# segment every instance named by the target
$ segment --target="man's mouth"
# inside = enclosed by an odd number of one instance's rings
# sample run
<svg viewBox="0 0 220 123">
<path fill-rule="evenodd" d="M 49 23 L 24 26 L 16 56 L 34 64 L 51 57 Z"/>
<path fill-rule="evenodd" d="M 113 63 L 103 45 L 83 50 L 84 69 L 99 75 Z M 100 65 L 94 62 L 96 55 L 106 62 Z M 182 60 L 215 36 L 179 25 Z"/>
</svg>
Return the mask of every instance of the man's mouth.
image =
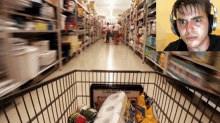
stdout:
<svg viewBox="0 0 220 123">
<path fill-rule="evenodd" d="M 189 36 L 185 38 L 188 39 L 186 40 L 193 41 L 197 39 L 197 36 Z"/>
</svg>

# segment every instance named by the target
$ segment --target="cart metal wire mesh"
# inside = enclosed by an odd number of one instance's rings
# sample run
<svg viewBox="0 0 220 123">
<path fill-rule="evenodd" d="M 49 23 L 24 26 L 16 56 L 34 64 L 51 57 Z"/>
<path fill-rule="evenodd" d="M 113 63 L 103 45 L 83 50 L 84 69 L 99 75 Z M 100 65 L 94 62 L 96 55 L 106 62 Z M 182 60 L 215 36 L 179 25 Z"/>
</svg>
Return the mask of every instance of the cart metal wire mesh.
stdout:
<svg viewBox="0 0 220 123">
<path fill-rule="evenodd" d="M 75 70 L 45 82 L 39 84 L 3 98 L 0 101 L 1 110 L 0 115 L 0 123 L 15 122 L 31 122 L 50 123 L 54 122 L 58 123 L 67 123 L 69 115 L 70 115 L 76 111 L 78 106 L 85 104 L 90 105 L 90 88 L 91 84 L 106 84 L 113 85 L 111 84 L 130 85 L 142 85 L 147 95 L 153 98 L 156 103 L 158 109 L 159 123 L 181 123 L 202 122 L 206 123 L 211 122 L 216 123 L 220 121 L 220 108 L 219 104 L 220 96 L 184 83 L 157 72 L 141 71 L 118 71 L 96 70 Z"/>
</svg>

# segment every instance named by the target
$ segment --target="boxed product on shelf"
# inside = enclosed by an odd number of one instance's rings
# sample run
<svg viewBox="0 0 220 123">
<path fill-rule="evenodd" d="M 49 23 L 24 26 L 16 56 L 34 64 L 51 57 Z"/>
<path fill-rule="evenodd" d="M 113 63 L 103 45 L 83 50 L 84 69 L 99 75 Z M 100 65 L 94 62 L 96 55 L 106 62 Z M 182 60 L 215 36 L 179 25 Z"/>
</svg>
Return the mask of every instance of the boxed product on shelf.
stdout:
<svg viewBox="0 0 220 123">
<path fill-rule="evenodd" d="M 203 86 L 206 79 L 206 75 L 207 75 L 204 71 L 189 64 L 185 62 L 172 57 L 170 59 L 170 71 L 175 74 L 175 76 L 181 80 L 189 84 L 191 84 L 195 85 L 199 87 L 202 87 Z"/>
<path fill-rule="evenodd" d="M 83 12 L 84 10 L 79 4 L 77 9 L 78 11 L 78 16 L 83 16 Z"/>
<path fill-rule="evenodd" d="M 47 30 L 53 30 L 53 26 L 55 26 L 51 23 L 50 22 L 47 26 Z"/>
<path fill-rule="evenodd" d="M 208 52 L 192 52 L 192 58 L 196 61 L 203 63 L 209 64 L 212 65 L 214 61 L 213 57 L 214 59 L 214 54 L 216 53 L 212 52 L 206 51 Z"/>
<path fill-rule="evenodd" d="M 57 58 L 57 51 L 56 50 L 52 50 L 47 52 L 41 53 L 39 55 L 40 66 L 44 66 L 49 65 L 54 62 Z"/>
<path fill-rule="evenodd" d="M 41 31 L 46 30 L 47 30 L 47 24 L 48 26 L 47 22 L 38 20 L 36 20 L 35 23 L 35 29 L 38 30 L 43 30 Z"/>
<path fill-rule="evenodd" d="M 150 36 L 151 46 L 156 48 L 156 37 Z"/>
<path fill-rule="evenodd" d="M 77 20 L 76 19 L 76 15 L 72 15 L 72 14 L 68 16 L 67 17 L 66 22 L 76 22 Z"/>
<path fill-rule="evenodd" d="M 34 46 L 38 47 L 40 52 L 42 53 L 43 52 L 48 52 L 49 50 L 49 45 L 50 47 L 49 43 L 50 44 L 49 40 L 40 40 L 42 41 L 37 41 L 31 42 L 31 45 Z"/>
<path fill-rule="evenodd" d="M 70 0 L 68 0 L 68 5 L 67 9 L 71 12 L 75 12 L 76 6 L 75 2 Z"/>
<path fill-rule="evenodd" d="M 163 53 L 161 53 L 160 58 L 160 66 L 163 67 L 164 67 L 165 63 L 165 54 Z"/>
</svg>

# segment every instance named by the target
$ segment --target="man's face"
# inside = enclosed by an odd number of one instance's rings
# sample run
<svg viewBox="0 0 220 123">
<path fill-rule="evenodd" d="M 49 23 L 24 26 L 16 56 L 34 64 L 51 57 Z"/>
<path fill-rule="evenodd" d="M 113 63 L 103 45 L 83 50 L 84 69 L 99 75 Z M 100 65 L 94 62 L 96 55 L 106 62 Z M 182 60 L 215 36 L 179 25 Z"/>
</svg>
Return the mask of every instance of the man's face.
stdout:
<svg viewBox="0 0 220 123">
<path fill-rule="evenodd" d="M 177 24 L 180 35 L 182 39 L 187 45 L 190 48 L 195 48 L 199 46 L 206 40 L 208 40 L 208 26 L 209 24 L 207 16 L 204 10 L 200 7 L 196 6 L 197 7 L 189 6 L 185 6 L 187 7 L 182 7 L 182 10 L 180 7 L 179 11 L 176 12 L 177 20 Z"/>
</svg>

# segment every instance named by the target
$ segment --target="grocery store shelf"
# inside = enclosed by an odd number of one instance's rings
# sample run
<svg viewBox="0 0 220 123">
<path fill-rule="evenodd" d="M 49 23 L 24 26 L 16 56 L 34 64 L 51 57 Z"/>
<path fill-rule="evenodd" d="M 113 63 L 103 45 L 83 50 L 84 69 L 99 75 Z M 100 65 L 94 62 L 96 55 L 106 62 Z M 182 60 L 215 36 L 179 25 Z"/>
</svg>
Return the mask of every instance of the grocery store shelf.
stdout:
<svg viewBox="0 0 220 123">
<path fill-rule="evenodd" d="M 39 30 L 9 30 L 6 32 L 11 33 L 54 33 L 59 31 L 57 30 L 41 30 L 43 31 Z"/>
<path fill-rule="evenodd" d="M 152 33 L 148 34 L 148 36 L 152 35 L 156 35 L 156 33 Z"/>
<path fill-rule="evenodd" d="M 155 1 L 147 6 L 149 7 L 147 8 L 152 8 L 156 7 L 156 1 Z"/>
<path fill-rule="evenodd" d="M 15 15 L 23 16 L 29 18 L 37 19 L 49 21 L 53 21 L 56 22 L 57 20 L 56 19 L 52 19 L 44 17 L 38 16 L 34 16 L 22 13 L 14 11 L 12 11 L 0 10 L 0 12 L 2 12 L 6 13 L 6 12 L 10 14 Z"/>
<path fill-rule="evenodd" d="M 56 61 L 51 64 L 47 66 L 44 66 L 40 67 L 40 71 L 36 74 L 34 78 L 41 74 L 42 73 L 49 69 L 57 64 L 58 64 L 59 61 Z"/>
<path fill-rule="evenodd" d="M 143 35 L 144 33 L 139 34 L 141 33 L 137 33 L 137 35 Z"/>
<path fill-rule="evenodd" d="M 200 65 L 213 70 L 219 72 L 220 72 L 220 70 L 219 70 L 215 67 L 207 64 L 196 61 L 193 59 L 189 57 L 183 56 L 176 53 L 171 53 L 171 54 L 182 58 L 192 62 L 196 64 Z"/>
<path fill-rule="evenodd" d="M 167 70 L 167 74 L 174 78 L 178 80 L 181 80 L 179 79 L 171 73 L 168 71 Z"/>
<path fill-rule="evenodd" d="M 156 50 L 156 48 L 148 45 L 145 46 L 149 47 L 153 49 Z"/>
<path fill-rule="evenodd" d="M 138 52 L 143 55 L 143 53 L 138 50 L 135 50 Z"/>
<path fill-rule="evenodd" d="M 161 69 L 164 70 L 166 69 L 163 68 L 157 63 L 153 60 L 147 56 L 144 56 L 148 59 Z"/>
<path fill-rule="evenodd" d="M 6 86 L 7 85 L 11 84 L 13 82 L 12 78 L 11 80 L 1 81 L 0 82 L 0 89 Z"/>
<path fill-rule="evenodd" d="M 81 2 L 80 4 L 77 0 L 75 2 L 79 5 L 85 10 L 87 14 L 91 14 L 87 9 L 86 10 L 82 4 L 81 6 Z M 93 15 L 90 16 L 95 17 Z"/>
<path fill-rule="evenodd" d="M 76 30 L 72 29 L 61 29 L 61 31 L 71 31 L 76 32 Z"/>
<path fill-rule="evenodd" d="M 11 92 L 24 84 L 25 83 L 20 82 L 16 82 L 18 83 L 12 84 L 10 85 L 0 89 L 0 98 Z"/>
<path fill-rule="evenodd" d="M 156 14 L 156 10 L 155 10 L 151 12 L 150 12 L 148 16 L 155 16 Z"/>
</svg>

